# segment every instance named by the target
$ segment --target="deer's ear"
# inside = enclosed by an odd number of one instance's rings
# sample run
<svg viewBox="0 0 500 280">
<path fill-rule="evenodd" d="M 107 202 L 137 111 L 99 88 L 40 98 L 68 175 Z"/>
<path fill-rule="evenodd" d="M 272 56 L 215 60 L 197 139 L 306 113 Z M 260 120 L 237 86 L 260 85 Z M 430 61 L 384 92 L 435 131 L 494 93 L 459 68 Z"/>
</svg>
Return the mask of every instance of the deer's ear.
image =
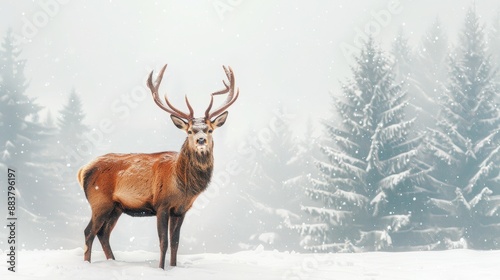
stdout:
<svg viewBox="0 0 500 280">
<path fill-rule="evenodd" d="M 188 126 L 188 123 L 187 123 L 182 119 L 176 116 L 172 115 L 170 115 L 171 118 L 175 126 L 183 130 L 187 130 Z"/>
<path fill-rule="evenodd" d="M 228 115 L 228 111 L 226 111 L 214 119 L 215 120 L 211 123 L 215 126 L 213 127 L 220 127 L 224 124 L 226 120 Z"/>
</svg>

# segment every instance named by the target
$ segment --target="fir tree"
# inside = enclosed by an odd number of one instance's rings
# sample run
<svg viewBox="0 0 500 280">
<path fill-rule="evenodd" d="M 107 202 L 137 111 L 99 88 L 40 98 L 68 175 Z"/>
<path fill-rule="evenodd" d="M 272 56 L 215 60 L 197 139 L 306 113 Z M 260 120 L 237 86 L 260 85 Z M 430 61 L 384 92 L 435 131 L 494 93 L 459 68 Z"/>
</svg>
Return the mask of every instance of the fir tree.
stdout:
<svg viewBox="0 0 500 280">
<path fill-rule="evenodd" d="M 447 36 L 439 18 L 437 16 L 421 40 L 421 44 L 418 53 L 423 66 L 428 65 L 425 69 L 430 70 L 427 74 L 429 74 L 428 81 L 432 83 L 446 81 L 446 63 L 448 55 L 448 45 Z"/>
<path fill-rule="evenodd" d="M 490 58 L 487 54 L 483 28 L 473 8 L 467 11 L 464 28 L 461 34 L 459 48 L 456 55 L 450 63 L 450 80 L 447 85 L 437 128 L 430 130 L 431 138 L 427 145 L 434 157 L 434 170 L 429 173 L 435 187 L 439 190 L 439 194 L 432 198 L 431 202 L 435 205 L 433 222 L 438 226 L 445 227 L 452 234 L 444 237 L 450 245 L 463 239 L 470 248 L 500 248 L 500 222 L 498 208 L 500 204 L 498 183 L 500 139 L 499 131 L 500 117 L 499 107 L 495 97 L 499 89 L 493 81 L 495 72 L 491 67 Z"/>
<path fill-rule="evenodd" d="M 82 163 L 90 158 L 84 158 L 83 155 L 88 154 L 88 151 L 84 151 L 78 150 L 82 141 L 85 141 L 84 134 L 90 131 L 89 130 L 88 126 L 84 124 L 85 115 L 83 109 L 83 105 L 79 95 L 76 93 L 75 89 L 72 89 L 68 97 L 67 102 L 61 110 L 57 119 L 57 123 L 58 131 L 53 140 L 53 147 L 58 150 L 53 152 L 58 156 L 57 160 L 63 167 L 62 172 L 64 177 L 71 177 L 70 182 L 74 182 L 74 176 L 80 166 L 74 164 L 77 156 Z"/>
<path fill-rule="evenodd" d="M 21 51 L 17 48 L 12 34 L 12 30 L 9 30 L 2 43 L 2 47 L 0 51 L 1 69 L 0 68 L 1 80 L 0 88 L 1 114 L 2 124 L 4 133 L 0 134 L 0 146 L 4 158 L 3 163 L 21 168 L 27 163 L 33 161 L 35 155 L 33 151 L 38 150 L 37 144 L 38 144 L 37 138 L 42 132 L 41 126 L 33 121 L 41 108 L 37 105 L 33 99 L 26 96 L 25 91 L 28 85 L 24 75 L 24 69 L 26 60 L 20 58 Z"/>
<path fill-rule="evenodd" d="M 448 55 L 447 37 L 440 20 L 436 18 L 421 40 L 416 56 L 414 68 L 414 83 L 416 90 L 414 96 L 412 96 L 412 103 L 422 112 L 418 115 L 421 128 L 430 127 L 434 127 L 436 122 L 435 114 L 439 109 L 440 101 L 448 73 L 447 63 Z"/>
<path fill-rule="evenodd" d="M 75 176 L 78 170 L 79 166 L 72 166 L 70 157 L 83 153 L 75 150 L 84 138 L 84 133 L 88 132 L 89 128 L 83 122 L 85 115 L 83 109 L 83 105 L 79 96 L 73 88 L 68 96 L 67 102 L 59 112 L 59 116 L 56 121 L 56 130 L 48 140 L 49 146 L 47 157 L 51 161 L 47 164 L 52 167 L 52 170 L 56 170 L 50 181 L 50 191 L 53 196 L 51 219 L 55 220 L 53 226 L 57 231 L 53 233 L 54 239 L 47 245 L 72 246 L 76 245 L 73 238 L 67 238 L 80 233 L 81 229 L 80 218 L 81 209 L 86 208 L 86 202 Z"/>
<path fill-rule="evenodd" d="M 258 143 L 254 146 L 259 155 L 247 162 L 246 174 L 248 186 L 244 187 L 244 197 L 249 214 L 244 222 L 254 224 L 253 230 L 250 235 L 247 245 L 251 248 L 261 244 L 268 248 L 283 250 L 296 250 L 300 249 L 299 245 L 300 237 L 296 231 L 289 226 L 298 223 L 301 218 L 300 203 L 306 198 L 299 183 L 307 171 L 305 164 L 307 157 L 303 155 L 305 151 L 299 148 L 297 141 L 293 136 L 289 116 L 281 109 L 276 111 L 270 119 L 269 124 L 261 131 Z"/>
<path fill-rule="evenodd" d="M 410 45 L 409 47 L 408 39 L 404 33 L 403 29 L 400 29 L 392 45 L 392 54 L 394 58 L 394 64 L 395 80 L 407 84 L 411 82 L 413 72 L 412 67 L 414 63 L 413 60 L 413 55 Z"/>
<path fill-rule="evenodd" d="M 496 67 L 496 68 L 500 67 L 500 8 L 495 15 L 490 32 L 488 38 L 488 49 L 489 53 L 493 59 L 491 60 L 493 61 L 492 66 Z M 497 81 L 499 79 L 497 74 Z"/>
<path fill-rule="evenodd" d="M 408 103 L 405 98 L 406 94 L 401 88 L 400 84 L 394 82 L 394 75 L 389 61 L 370 39 L 356 59 L 356 65 L 352 68 L 354 77 L 343 86 L 343 99 L 334 98 L 336 112 L 343 121 L 340 122 L 335 118 L 325 124 L 331 143 L 320 148 L 328 160 L 318 162 L 318 167 L 322 175 L 322 179 L 312 180 L 312 186 L 306 191 L 310 197 L 322 203 L 321 207 L 303 207 L 305 211 L 315 217 L 315 223 L 305 224 L 300 228 L 303 238 L 302 245 L 314 251 L 387 250 L 391 248 L 408 245 L 407 243 L 397 244 L 392 242 L 392 235 L 413 225 L 412 218 L 417 218 L 424 202 L 415 184 L 422 176 L 414 160 L 417 155 L 420 139 L 408 136 L 414 120 L 406 120 L 405 111 Z"/>
<path fill-rule="evenodd" d="M 1 114 L 0 119 L 1 129 L 0 138 L 0 168 L 14 168 L 18 170 L 18 177 L 19 207 L 17 213 L 24 219 L 26 228 L 30 227 L 32 231 L 24 231 L 24 236 L 33 235 L 34 239 L 28 238 L 25 244 L 41 246 L 47 237 L 47 233 L 42 223 L 47 221 L 51 193 L 45 189 L 44 181 L 50 175 L 45 164 L 44 151 L 44 141 L 47 137 L 48 132 L 38 120 L 38 115 L 42 107 L 38 105 L 34 99 L 27 96 L 26 91 L 28 84 L 24 75 L 25 60 L 20 58 L 21 52 L 15 41 L 11 30 L 9 30 L 1 45 L 0 54 L 0 109 Z M 28 240 L 34 240 L 35 244 L 29 244 Z"/>
<path fill-rule="evenodd" d="M 493 20 L 492 26 L 489 33 L 488 40 L 488 53 L 491 57 L 491 63 L 492 67 L 496 69 L 500 69 L 500 7 L 496 13 Z M 497 73 L 495 76 L 495 81 L 500 84 L 500 75 Z M 497 95 L 497 100 L 500 100 L 498 96 Z"/>
<path fill-rule="evenodd" d="M 419 120 L 416 124 L 421 126 L 418 129 L 413 130 L 418 133 L 424 125 L 422 122 L 422 115 L 421 92 L 418 83 L 415 79 L 417 62 L 415 55 L 410 46 L 407 37 L 402 29 L 400 29 L 393 43 L 391 52 L 393 60 L 394 78 L 395 82 L 400 83 L 403 90 L 407 92 L 409 105 L 406 110 L 406 114 L 411 118 L 415 118 Z"/>
<path fill-rule="evenodd" d="M 59 137 L 62 144 L 65 145 L 73 146 L 77 143 L 83 139 L 83 134 L 89 130 L 89 129 L 83 122 L 85 115 L 83 111 L 83 105 L 79 96 L 73 88 L 69 95 L 68 100 L 66 104 L 60 112 L 60 116 L 58 120 L 57 124 L 59 128 Z"/>
</svg>

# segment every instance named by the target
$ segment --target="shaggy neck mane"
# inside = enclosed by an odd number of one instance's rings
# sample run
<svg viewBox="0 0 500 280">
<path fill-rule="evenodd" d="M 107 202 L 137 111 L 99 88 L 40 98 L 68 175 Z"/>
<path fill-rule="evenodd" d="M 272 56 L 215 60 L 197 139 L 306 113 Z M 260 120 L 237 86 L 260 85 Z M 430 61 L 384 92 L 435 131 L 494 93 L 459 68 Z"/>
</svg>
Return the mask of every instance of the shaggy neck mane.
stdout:
<svg viewBox="0 0 500 280">
<path fill-rule="evenodd" d="M 201 155 L 189 148 L 187 139 L 183 145 L 180 152 L 179 152 L 176 164 L 176 171 L 178 187 L 187 195 L 197 195 L 206 189 L 211 179 L 213 167 L 213 155 L 211 151 Z"/>
</svg>

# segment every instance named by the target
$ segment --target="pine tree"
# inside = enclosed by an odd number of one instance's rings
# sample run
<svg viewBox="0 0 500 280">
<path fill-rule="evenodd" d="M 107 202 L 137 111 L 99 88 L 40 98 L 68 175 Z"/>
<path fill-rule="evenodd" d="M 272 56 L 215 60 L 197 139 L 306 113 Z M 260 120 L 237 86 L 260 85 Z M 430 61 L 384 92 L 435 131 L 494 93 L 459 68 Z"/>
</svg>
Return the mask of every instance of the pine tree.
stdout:
<svg viewBox="0 0 500 280">
<path fill-rule="evenodd" d="M 318 167 L 322 175 L 321 179 L 312 180 L 312 186 L 306 191 L 310 197 L 322 203 L 321 207 L 308 206 L 302 209 L 315 217 L 315 222 L 302 225 L 303 245 L 313 251 L 337 251 L 386 250 L 409 245 L 403 242 L 399 244 L 392 241 L 392 235 L 404 229 L 409 229 L 412 225 L 412 218 L 417 218 L 424 202 L 415 183 L 423 176 L 415 161 L 421 139 L 409 136 L 414 121 L 405 119 L 405 111 L 408 103 L 400 84 L 394 82 L 394 75 L 389 61 L 371 39 L 366 43 L 357 59 L 353 71 L 354 78 L 343 85 L 343 99 L 334 98 L 335 109 L 342 121 L 333 118 L 325 124 L 327 134 L 332 141 L 320 148 L 328 160 L 318 162 Z"/>
<path fill-rule="evenodd" d="M 54 131 L 47 140 L 48 146 L 46 158 L 48 159 L 47 165 L 54 171 L 53 175 L 47 183 L 48 189 L 52 195 L 51 216 L 52 226 L 55 230 L 52 234 L 53 238 L 48 242 L 47 246 L 51 247 L 72 246 L 76 246 L 74 239 L 67 236 L 73 236 L 80 233 L 81 229 L 80 221 L 82 208 L 86 207 L 86 202 L 76 179 L 75 175 L 79 166 L 71 166 L 69 157 L 74 156 L 75 153 L 82 154 L 75 150 L 84 139 L 84 135 L 89 129 L 83 122 L 85 115 L 83 109 L 83 105 L 79 96 L 73 88 L 68 97 L 67 103 L 63 107 L 59 113 Z"/>
<path fill-rule="evenodd" d="M 420 110 L 419 119 L 420 127 L 435 127 L 436 120 L 435 114 L 439 109 L 439 104 L 442 97 L 442 93 L 447 79 L 448 70 L 447 66 L 448 58 L 448 45 L 446 33 L 443 29 L 440 19 L 436 18 L 421 40 L 416 56 L 414 68 L 414 84 L 417 90 L 412 98 L 412 103 Z"/>
<path fill-rule="evenodd" d="M 488 38 L 488 49 L 489 53 L 493 59 L 491 60 L 493 61 L 492 66 L 496 67 L 496 68 L 500 67 L 500 8 L 495 15 L 490 32 Z M 497 81 L 499 79 L 497 74 Z"/>
<path fill-rule="evenodd" d="M 0 148 L 2 148 L 3 164 L 9 163 L 13 166 L 22 167 L 27 162 L 31 162 L 34 156 L 31 151 L 36 150 L 37 141 L 32 141 L 37 137 L 41 130 L 38 124 L 33 121 L 41 108 L 35 103 L 33 99 L 25 95 L 25 91 L 28 85 L 24 75 L 25 60 L 19 58 L 21 53 L 14 41 L 12 30 L 9 30 L 2 44 L 2 48 L 0 52 L 1 67 L 0 71 L 1 77 L 0 92 L 2 125 L 5 132 L 0 135 Z"/>
<path fill-rule="evenodd" d="M 321 140 L 317 137 L 314 136 L 315 132 L 314 123 L 310 116 L 306 121 L 306 128 L 305 132 L 301 138 L 298 138 L 296 143 L 294 142 L 295 155 L 289 160 L 289 164 L 299 164 L 299 169 L 295 176 L 284 181 L 284 184 L 296 188 L 301 193 L 305 185 L 308 185 L 311 177 L 316 177 L 319 175 L 318 170 L 315 165 L 315 160 L 321 156 L 321 153 L 318 147 Z"/>
<path fill-rule="evenodd" d="M 27 61 L 19 58 L 21 53 L 16 44 L 11 30 L 9 30 L 3 42 L 0 51 L 0 59 L 1 63 L 0 76 L 0 83 L 1 129 L 3 133 L 0 134 L 0 148 L 2 152 L 2 156 L 0 161 L 4 167 L 8 166 L 21 169 L 26 173 L 25 178 L 29 178 L 32 180 L 25 182 L 30 184 L 37 181 L 40 173 L 38 169 L 42 160 L 40 157 L 41 143 L 45 136 L 44 127 L 37 121 L 39 112 L 42 108 L 38 105 L 34 99 L 29 97 L 25 94 L 28 84 L 24 75 L 24 68 Z"/>
<path fill-rule="evenodd" d="M 431 136 L 427 145 L 434 158 L 434 170 L 428 174 L 440 193 L 430 199 L 435 208 L 433 221 L 436 226 L 445 228 L 449 234 L 443 237 L 445 244 L 455 248 L 457 243 L 474 248 L 500 248 L 500 219 L 498 209 L 500 204 L 498 180 L 500 173 L 499 159 L 500 143 L 500 109 L 496 100 L 496 95 L 499 89 L 493 81 L 495 73 L 490 64 L 490 58 L 487 54 L 484 36 L 484 27 L 480 24 L 474 8 L 467 10 L 464 29 L 461 34 L 459 47 L 450 64 L 450 80 L 447 85 L 437 128 L 429 130 Z"/>
<path fill-rule="evenodd" d="M 413 54 L 407 38 L 405 34 L 403 29 L 400 29 L 392 45 L 392 55 L 394 58 L 394 66 L 395 80 L 404 84 L 408 84 L 412 81 L 413 77 L 412 78 L 413 72 L 412 67 L 414 63 L 413 60 Z"/>
<path fill-rule="evenodd" d="M 83 139 L 83 134 L 89 130 L 89 129 L 83 122 L 85 115 L 83 111 L 83 105 L 81 100 L 79 96 L 73 88 L 69 95 L 68 101 L 64 107 L 60 112 L 60 116 L 57 123 L 60 131 L 59 133 L 59 137 L 62 144 L 65 145 L 73 146 L 77 143 Z"/>
<path fill-rule="evenodd" d="M 47 170 L 43 156 L 44 150 L 44 141 L 47 137 L 47 130 L 39 121 L 38 115 L 42 107 L 37 104 L 34 98 L 28 97 L 25 92 L 28 86 L 24 73 L 26 60 L 20 58 L 21 52 L 16 43 L 10 29 L 2 43 L 0 51 L 0 109 L 1 114 L 0 119 L 1 129 L 0 138 L 0 168 L 15 168 L 18 172 L 19 207 L 17 212 L 23 219 L 27 228 L 31 228 L 31 231 L 24 231 L 25 236 L 32 235 L 37 238 L 27 238 L 26 246 L 31 239 L 38 246 L 43 245 L 43 235 L 47 236 L 42 223 L 47 221 L 47 210 L 50 205 L 50 194 L 43 183 L 50 174 Z"/>
<path fill-rule="evenodd" d="M 245 223 L 251 223 L 255 225 L 247 243 L 248 248 L 252 248 L 262 244 L 265 248 L 283 250 L 299 250 L 300 237 L 296 230 L 292 229 L 290 225 L 299 223 L 301 216 L 300 203 L 305 197 L 300 184 L 301 176 L 305 176 L 307 170 L 304 166 L 307 159 L 304 155 L 304 151 L 299 148 L 297 141 L 293 136 L 290 120 L 283 110 L 279 108 L 269 120 L 269 125 L 256 134 L 261 136 L 255 145 L 255 149 L 259 154 L 247 162 L 246 174 L 248 185 L 244 187 L 244 196 L 249 215 L 245 218 Z"/>
<path fill-rule="evenodd" d="M 74 175 L 78 171 L 79 165 L 74 163 L 76 156 L 81 163 L 82 164 L 90 158 L 84 156 L 90 152 L 78 150 L 84 140 L 85 133 L 89 132 L 89 127 L 83 123 L 85 116 L 82 101 L 74 88 L 69 94 L 67 102 L 61 110 L 57 119 L 57 123 L 58 131 L 54 138 L 53 146 L 56 150 L 52 152 L 58 156 L 57 160 L 64 168 L 61 170 L 64 177 L 71 177 L 70 182 L 74 182 Z"/>
<path fill-rule="evenodd" d="M 408 106 L 405 112 L 409 118 L 417 118 L 416 126 L 420 129 L 414 129 L 415 133 L 418 133 L 424 126 L 424 120 L 427 115 L 428 117 L 427 111 L 424 115 L 423 113 L 421 101 L 422 96 L 420 91 L 419 84 L 416 79 L 418 61 L 408 41 L 409 40 L 402 29 L 400 29 L 393 42 L 391 52 L 393 60 L 394 78 L 395 82 L 400 83 L 403 90 L 407 92 L 407 97 L 410 106 Z"/>
</svg>

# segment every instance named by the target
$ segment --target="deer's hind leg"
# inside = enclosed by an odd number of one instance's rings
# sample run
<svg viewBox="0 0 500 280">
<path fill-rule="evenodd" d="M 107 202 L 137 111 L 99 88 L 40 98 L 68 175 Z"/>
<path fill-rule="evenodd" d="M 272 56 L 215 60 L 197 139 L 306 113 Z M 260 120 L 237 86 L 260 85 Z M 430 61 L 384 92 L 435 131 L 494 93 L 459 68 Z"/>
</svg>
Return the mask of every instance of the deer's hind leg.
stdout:
<svg viewBox="0 0 500 280">
<path fill-rule="evenodd" d="M 118 220 L 122 213 L 121 209 L 117 207 L 115 207 L 109 214 L 108 218 L 106 220 L 101 228 L 98 232 L 97 235 L 101 244 L 106 257 L 106 259 L 115 259 L 114 255 L 110 246 L 109 240 L 111 232 L 116 224 L 117 220 Z"/>
<path fill-rule="evenodd" d="M 98 207 L 92 207 L 92 216 L 90 221 L 88 225 L 84 231 L 85 239 L 85 243 L 84 260 L 90 262 L 91 262 L 91 254 L 93 242 L 96 236 L 101 230 L 106 222 L 107 222 L 110 215 L 113 211 L 115 207 L 112 203 L 110 204 L 105 204 Z M 102 233 L 104 234 L 105 229 Z M 98 238 L 101 239 L 101 237 Z"/>
</svg>

